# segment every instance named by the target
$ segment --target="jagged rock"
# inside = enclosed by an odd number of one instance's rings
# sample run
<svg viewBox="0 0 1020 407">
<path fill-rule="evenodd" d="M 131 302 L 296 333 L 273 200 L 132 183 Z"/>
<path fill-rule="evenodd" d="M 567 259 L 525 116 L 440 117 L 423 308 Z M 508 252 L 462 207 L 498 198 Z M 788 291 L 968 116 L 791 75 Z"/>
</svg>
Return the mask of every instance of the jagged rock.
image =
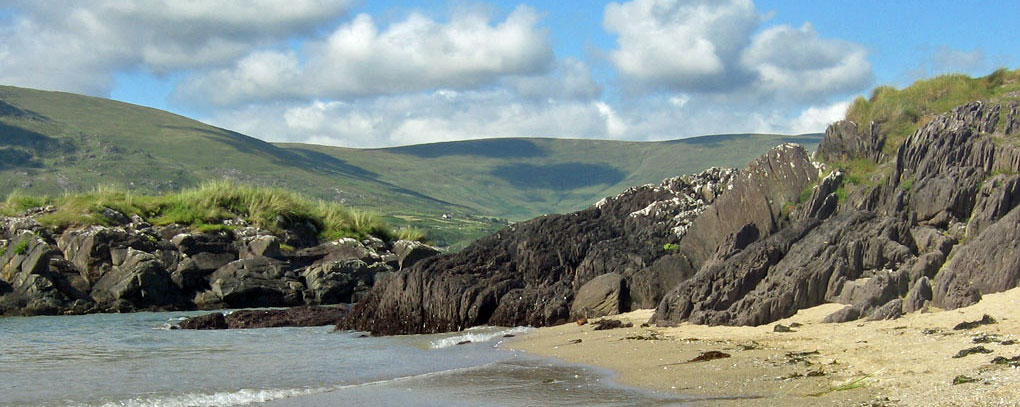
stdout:
<svg viewBox="0 0 1020 407">
<path fill-rule="evenodd" d="M 914 183 L 911 193 L 909 206 L 916 219 L 922 223 L 944 228 L 950 221 L 962 219 L 969 217 L 975 202 L 975 194 L 984 175 L 983 171 L 972 167 L 959 168 L 955 167 L 932 177 L 922 179 Z"/>
<path fill-rule="evenodd" d="M 967 235 L 973 237 L 978 236 L 990 225 L 1006 214 L 1020 203 L 1020 175 L 1009 175 L 999 174 L 985 181 L 976 197 L 976 203 L 967 226 Z"/>
<path fill-rule="evenodd" d="M 1020 216 L 1020 208 L 1016 208 L 988 227 L 978 236 L 955 250 L 953 256 L 935 277 L 933 305 L 947 309 L 952 309 L 972 304 L 978 301 L 983 293 L 992 293 L 1004 291 L 1018 286 L 1020 279 Z"/>
<path fill-rule="evenodd" d="M 929 278 L 926 276 L 921 276 L 914 284 L 908 293 L 903 304 L 903 312 L 913 312 L 921 310 L 933 299 L 933 293 Z"/>
<path fill-rule="evenodd" d="M 717 253 L 719 247 L 729 235 L 753 223 L 760 236 L 767 236 L 778 230 L 783 224 L 782 214 L 784 206 L 799 199 L 801 193 L 819 177 L 819 170 L 810 161 L 806 151 L 801 146 L 785 144 L 771 150 L 751 163 L 735 177 L 731 188 L 708 207 L 692 224 L 686 236 L 680 243 L 679 251 L 688 261 L 692 269 L 697 270 L 709 259 Z"/>
<path fill-rule="evenodd" d="M 346 329 L 369 330 L 376 334 L 421 333 L 457 330 L 480 324 L 543 326 L 567 321 L 576 290 L 598 275 L 615 272 L 629 279 L 631 271 L 608 269 L 620 265 L 643 264 L 644 260 L 626 261 L 589 261 L 582 271 L 578 268 L 594 250 L 636 259 L 652 259 L 666 255 L 665 243 L 674 242 L 686 233 L 691 221 L 710 203 L 723 192 L 734 175 L 732 170 L 710 169 L 700 174 L 669 179 L 660 184 L 632 188 L 617 196 L 605 199 L 585 210 L 570 214 L 545 216 L 511 226 L 495 234 L 479 240 L 459 253 L 430 257 L 378 281 L 365 300 L 359 303 L 341 325 Z"/>
<path fill-rule="evenodd" d="M 866 130 L 860 131 L 857 123 L 847 120 L 840 120 L 829 126 L 822 141 L 817 150 L 817 156 L 826 161 L 844 161 L 856 158 L 865 158 L 877 162 L 881 160 L 885 139 L 876 123 L 872 122 Z"/>
<path fill-rule="evenodd" d="M 833 214 L 836 210 L 838 206 L 838 198 L 835 193 L 843 181 L 843 174 L 839 171 L 834 171 L 820 180 L 819 184 L 812 188 L 810 196 L 804 205 L 800 215 L 800 220 L 808 218 L 812 218 L 824 220 Z"/>
<path fill-rule="evenodd" d="M 393 252 L 398 258 L 399 269 L 409 268 L 416 263 L 427 258 L 440 254 L 441 252 L 437 249 L 420 242 L 415 241 L 399 240 L 394 245 Z"/>
<path fill-rule="evenodd" d="M 238 260 L 225 265 L 213 273 L 210 277 L 211 291 L 230 307 L 235 308 L 292 306 L 301 304 L 303 298 L 301 292 L 305 287 L 295 278 L 287 275 L 284 270 L 285 263 L 277 260 L 265 257 L 257 257 L 250 259 Z"/>
<path fill-rule="evenodd" d="M 349 303 L 353 302 L 356 293 L 366 291 L 373 286 L 375 272 L 364 262 L 360 260 L 343 260 L 323 263 L 308 267 L 302 274 L 307 284 L 308 289 L 315 304 L 330 304 Z"/>
<path fill-rule="evenodd" d="M 597 277 L 583 285 L 578 291 L 572 304 L 569 319 L 574 320 L 585 318 L 593 318 L 618 314 L 626 309 L 626 283 L 622 276 L 616 273 L 608 273 Z"/>
<path fill-rule="evenodd" d="M 670 325 L 685 320 L 702 324 L 760 325 L 793 315 L 797 310 L 836 300 L 848 282 L 863 277 L 864 271 L 895 267 L 912 257 L 910 248 L 902 243 L 909 240 L 909 229 L 903 220 L 878 216 L 867 211 L 849 211 L 838 213 L 825 221 L 823 228 L 817 219 L 808 219 L 785 228 L 773 235 L 752 244 L 739 253 L 719 263 L 706 266 L 693 277 L 680 284 L 661 301 L 652 320 L 657 324 Z"/>
<path fill-rule="evenodd" d="M 877 309 L 869 315 L 867 319 L 870 321 L 886 320 L 897 319 L 903 315 L 903 299 L 897 298 L 890 301 Z"/>
<path fill-rule="evenodd" d="M 860 318 L 861 314 L 860 310 L 853 306 L 849 306 L 849 305 L 825 317 L 822 322 L 825 323 L 840 323 L 854 321 Z"/>
<path fill-rule="evenodd" d="M 9 292 L 0 299 L 0 314 L 28 315 L 53 314 L 72 309 L 81 312 L 90 306 L 91 301 L 81 288 L 88 288 L 86 284 L 69 263 L 62 259 L 59 251 L 55 246 L 31 232 L 20 230 L 20 235 L 12 239 L 8 247 L 0 257 L 0 280 L 6 284 Z"/>
<path fill-rule="evenodd" d="M 910 268 L 908 272 L 908 281 L 917 281 L 922 278 L 933 278 L 945 262 L 946 256 L 941 253 L 943 252 L 936 251 L 924 254 L 918 257 L 915 263 Z"/>
<path fill-rule="evenodd" d="M 919 252 L 922 253 L 939 252 L 944 256 L 948 255 L 953 246 L 957 244 L 956 239 L 930 226 L 913 227 L 910 231 L 911 235 Z"/>
<path fill-rule="evenodd" d="M 237 254 L 232 252 L 225 252 L 221 253 L 211 252 L 201 252 L 190 255 L 181 261 L 190 261 L 191 265 L 188 267 L 192 266 L 203 272 L 209 273 L 218 269 L 236 260 L 237 260 Z"/>
<path fill-rule="evenodd" d="M 184 303 L 183 297 L 167 272 L 164 265 L 152 254 L 129 248 L 127 255 L 124 261 L 105 274 L 94 284 L 91 295 L 102 307 L 120 311 L 134 309 L 182 307 Z"/>
</svg>

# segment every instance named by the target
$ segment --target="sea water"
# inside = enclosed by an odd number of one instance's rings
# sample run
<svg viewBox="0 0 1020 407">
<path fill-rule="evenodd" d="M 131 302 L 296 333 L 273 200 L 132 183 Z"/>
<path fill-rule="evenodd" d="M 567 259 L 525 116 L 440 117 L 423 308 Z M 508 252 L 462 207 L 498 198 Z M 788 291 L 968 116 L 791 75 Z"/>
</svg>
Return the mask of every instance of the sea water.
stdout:
<svg viewBox="0 0 1020 407">
<path fill-rule="evenodd" d="M 15 318 L 0 318 L 0 406 L 483 406 L 650 406 L 683 405 L 684 400 L 675 395 L 663 395 L 613 384 L 606 371 L 539 358 L 499 348 L 506 335 L 526 334 L 526 328 L 479 328 L 452 334 L 370 337 L 358 332 L 334 332 L 332 327 L 197 331 L 168 329 L 182 318 L 202 313 L 173 312 Z"/>
</svg>

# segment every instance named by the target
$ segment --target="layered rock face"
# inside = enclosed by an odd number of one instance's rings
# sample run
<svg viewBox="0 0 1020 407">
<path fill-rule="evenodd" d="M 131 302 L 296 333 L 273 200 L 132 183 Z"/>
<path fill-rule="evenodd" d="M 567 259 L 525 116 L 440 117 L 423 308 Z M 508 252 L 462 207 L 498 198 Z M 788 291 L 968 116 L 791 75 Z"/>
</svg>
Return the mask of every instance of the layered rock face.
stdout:
<svg viewBox="0 0 1020 407">
<path fill-rule="evenodd" d="M 281 240 L 267 231 L 252 227 L 239 227 L 231 232 L 193 233 L 179 226 L 154 227 L 138 219 L 132 220 L 118 213 L 106 217 L 123 220 L 123 225 L 69 229 L 56 236 L 32 219 L 34 212 L 22 217 L 0 218 L 0 315 L 15 315 L 105 312 L 126 312 L 139 310 L 235 308 L 349 303 L 359 300 L 375 283 L 377 278 L 439 253 L 436 249 L 416 242 L 344 239 L 286 251 L 281 249 Z"/>
<path fill-rule="evenodd" d="M 932 305 L 953 309 L 976 302 L 982 294 L 1016 287 L 1020 278 L 1020 213 L 1017 187 L 1020 151 L 1015 145 L 1017 131 L 1010 126 L 999 126 L 1001 111 L 1008 111 L 1004 123 L 1016 122 L 1015 109 L 976 102 L 959 107 L 923 126 L 899 148 L 895 162 L 888 163 L 890 176 L 876 185 L 862 187 L 831 210 L 816 212 L 820 201 L 836 202 L 835 190 L 822 181 L 814 190 L 810 199 L 796 210 L 791 223 L 766 238 L 731 253 L 722 261 L 703 265 L 692 278 L 679 284 L 658 306 L 653 322 L 666 325 L 684 321 L 711 324 L 759 325 L 790 316 L 798 310 L 827 302 L 840 302 L 851 306 L 828 319 L 835 322 L 860 318 L 885 319 Z M 853 124 L 839 121 L 830 128 L 818 154 L 845 159 L 882 160 L 880 137 L 856 133 Z"/>
<path fill-rule="evenodd" d="M 707 248 L 709 244 L 684 244 L 691 239 L 741 247 L 784 224 L 783 204 L 795 198 L 817 178 L 819 172 L 800 146 L 786 145 L 776 148 L 743 170 L 710 169 L 700 174 L 669 179 L 660 184 L 633 188 L 618 196 L 608 198 L 583 211 L 562 215 L 551 215 L 520 223 L 479 241 L 457 254 L 436 257 L 385 279 L 356 307 L 340 326 L 383 334 L 427 333 L 456 330 L 480 324 L 541 326 L 561 323 L 574 318 L 595 317 L 641 307 L 653 307 L 673 286 L 693 275 L 702 262 L 714 261 L 715 247 Z"/>
</svg>

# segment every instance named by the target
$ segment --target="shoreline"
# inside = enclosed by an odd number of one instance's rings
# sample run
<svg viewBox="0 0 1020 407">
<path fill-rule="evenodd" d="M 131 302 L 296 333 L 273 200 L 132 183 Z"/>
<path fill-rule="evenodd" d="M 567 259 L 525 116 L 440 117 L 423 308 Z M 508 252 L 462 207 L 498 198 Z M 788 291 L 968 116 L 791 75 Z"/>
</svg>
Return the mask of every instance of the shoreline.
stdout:
<svg viewBox="0 0 1020 407">
<path fill-rule="evenodd" d="M 633 323 L 634 327 L 594 331 L 590 323 L 581 327 L 573 323 L 552 327 L 540 328 L 503 343 L 504 348 L 610 370 L 617 383 L 704 401 L 705 405 L 734 406 L 974 406 L 993 405 L 1020 406 L 1020 368 L 990 362 L 996 357 L 1013 358 L 1020 355 L 1020 292 L 1020 288 L 986 296 L 978 304 L 954 310 L 907 314 L 897 320 L 859 321 L 835 324 L 821 324 L 821 320 L 844 305 L 826 304 L 801 311 L 792 317 L 758 327 L 702 326 L 685 323 L 676 327 L 641 327 L 652 316 L 653 310 L 640 310 L 607 318 Z M 952 329 L 961 322 L 980 320 L 986 313 L 998 322 L 965 330 Z M 708 351 L 722 352 L 730 356 L 701 362 L 690 361 Z M 991 352 L 956 357 L 960 351 L 980 346 Z M 774 332 L 775 325 L 794 326 L 791 332 Z M 961 374 L 974 382 L 953 384 Z"/>
</svg>

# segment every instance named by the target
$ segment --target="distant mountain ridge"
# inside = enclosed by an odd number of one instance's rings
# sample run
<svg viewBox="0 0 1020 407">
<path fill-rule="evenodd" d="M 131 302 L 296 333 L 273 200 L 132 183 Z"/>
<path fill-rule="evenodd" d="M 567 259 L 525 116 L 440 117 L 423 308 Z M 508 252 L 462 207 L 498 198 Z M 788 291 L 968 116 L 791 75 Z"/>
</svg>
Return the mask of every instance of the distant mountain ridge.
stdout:
<svg viewBox="0 0 1020 407">
<path fill-rule="evenodd" d="M 111 100 L 66 93 L 0 86 L 0 197 L 16 191 L 32 194 L 56 194 L 88 190 L 103 184 L 143 192 L 169 192 L 196 185 L 206 180 L 227 178 L 241 182 L 285 187 L 314 197 L 374 209 L 396 225 L 409 224 L 426 229 L 439 244 L 462 243 L 499 228 L 502 224 L 494 219 L 521 220 L 548 213 L 564 213 L 584 208 L 602 197 L 616 194 L 633 185 L 647 184 L 714 166 L 739 166 L 780 143 L 795 142 L 813 150 L 821 140 L 821 134 L 795 136 L 742 134 L 709 136 L 662 142 L 636 142 L 578 139 L 521 138 L 484 139 L 373 149 L 358 149 L 289 143 L 270 143 L 164 111 Z"/>
</svg>

